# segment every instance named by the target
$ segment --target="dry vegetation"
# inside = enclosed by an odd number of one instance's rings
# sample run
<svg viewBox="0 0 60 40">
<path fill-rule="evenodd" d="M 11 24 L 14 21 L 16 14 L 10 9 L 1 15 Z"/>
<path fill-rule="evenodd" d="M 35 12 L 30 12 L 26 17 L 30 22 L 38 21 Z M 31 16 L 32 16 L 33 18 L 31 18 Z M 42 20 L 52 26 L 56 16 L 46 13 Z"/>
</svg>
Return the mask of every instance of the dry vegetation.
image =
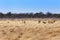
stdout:
<svg viewBox="0 0 60 40">
<path fill-rule="evenodd" d="M 25 20 L 19 19 L 12 20 L 8 19 L 4 19 L 6 20 L 0 20 L 0 40 L 60 40 L 60 20 L 54 20 L 50 19 L 44 20 L 46 19 L 36 20 L 31 19 L 33 20 L 29 19 L 30 20 L 26 19 Z"/>
</svg>

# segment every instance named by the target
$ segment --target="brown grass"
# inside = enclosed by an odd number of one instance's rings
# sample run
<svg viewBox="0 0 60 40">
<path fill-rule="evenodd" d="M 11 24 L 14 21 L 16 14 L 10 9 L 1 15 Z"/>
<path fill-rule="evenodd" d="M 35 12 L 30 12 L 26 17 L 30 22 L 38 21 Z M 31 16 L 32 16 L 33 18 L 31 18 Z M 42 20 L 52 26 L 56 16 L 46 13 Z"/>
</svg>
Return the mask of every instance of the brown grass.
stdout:
<svg viewBox="0 0 60 40">
<path fill-rule="evenodd" d="M 24 21 L 20 20 L 16 19 L 17 20 L 7 20 L 3 21 L 5 20 L 0 20 L 0 40 L 60 40 L 60 20 L 55 20 L 57 21 L 53 20 L 49 19 L 50 20 L 46 19 L 48 20 L 34 20 L 36 21 L 32 20 L 22 20 Z"/>
</svg>

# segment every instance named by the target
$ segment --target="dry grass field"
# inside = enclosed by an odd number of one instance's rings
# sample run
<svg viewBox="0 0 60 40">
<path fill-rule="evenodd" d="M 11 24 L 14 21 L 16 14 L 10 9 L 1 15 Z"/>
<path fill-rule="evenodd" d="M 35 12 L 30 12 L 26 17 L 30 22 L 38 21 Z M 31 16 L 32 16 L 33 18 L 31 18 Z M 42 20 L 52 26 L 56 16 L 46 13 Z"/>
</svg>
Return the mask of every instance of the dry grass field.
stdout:
<svg viewBox="0 0 60 40">
<path fill-rule="evenodd" d="M 6 20 L 2 19 L 0 21 L 0 40 L 60 40 L 60 20 L 58 19 L 59 20 L 48 19 L 44 20 L 46 19 L 40 19 L 42 20 L 39 19 L 35 19 L 37 20 L 33 19 L 35 20 L 31 19 L 13 19 L 15 20 L 9 19 L 4 19 Z"/>
</svg>

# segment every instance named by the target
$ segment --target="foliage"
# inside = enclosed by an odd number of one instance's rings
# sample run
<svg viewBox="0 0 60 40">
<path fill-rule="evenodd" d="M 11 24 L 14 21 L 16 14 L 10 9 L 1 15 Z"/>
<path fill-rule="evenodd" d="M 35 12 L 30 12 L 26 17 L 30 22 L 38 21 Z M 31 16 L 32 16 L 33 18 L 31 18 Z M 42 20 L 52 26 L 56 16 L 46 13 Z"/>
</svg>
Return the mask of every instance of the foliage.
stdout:
<svg viewBox="0 0 60 40">
<path fill-rule="evenodd" d="M 13 13 L 9 12 L 5 14 L 5 13 L 0 12 L 0 18 L 60 18 L 60 14 L 55 13 L 55 14 L 49 12 L 45 13 L 41 12 L 37 13 L 18 13 L 20 14 L 16 13 Z"/>
</svg>

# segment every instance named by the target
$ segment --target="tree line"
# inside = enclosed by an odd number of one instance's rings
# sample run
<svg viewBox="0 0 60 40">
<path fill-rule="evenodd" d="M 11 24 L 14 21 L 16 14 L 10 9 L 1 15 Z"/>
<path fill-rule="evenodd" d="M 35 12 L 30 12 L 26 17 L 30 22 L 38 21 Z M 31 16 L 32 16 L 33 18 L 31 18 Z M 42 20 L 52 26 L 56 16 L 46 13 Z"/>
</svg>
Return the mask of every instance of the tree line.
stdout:
<svg viewBox="0 0 60 40">
<path fill-rule="evenodd" d="M 5 13 L 0 12 L 0 18 L 60 18 L 60 14 L 54 13 L 56 14 L 48 12 L 46 13 L 41 12 L 37 13 L 22 13 L 16 14 L 18 13 L 13 13 L 9 12 L 5 14 Z"/>
</svg>

